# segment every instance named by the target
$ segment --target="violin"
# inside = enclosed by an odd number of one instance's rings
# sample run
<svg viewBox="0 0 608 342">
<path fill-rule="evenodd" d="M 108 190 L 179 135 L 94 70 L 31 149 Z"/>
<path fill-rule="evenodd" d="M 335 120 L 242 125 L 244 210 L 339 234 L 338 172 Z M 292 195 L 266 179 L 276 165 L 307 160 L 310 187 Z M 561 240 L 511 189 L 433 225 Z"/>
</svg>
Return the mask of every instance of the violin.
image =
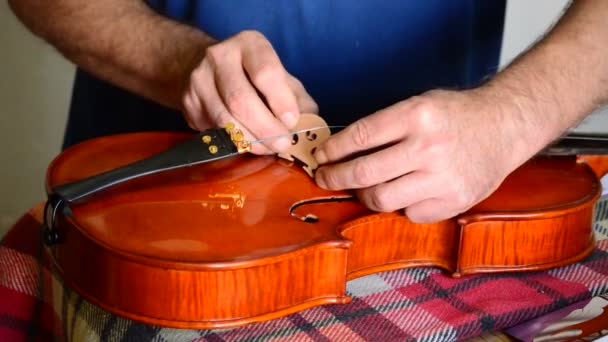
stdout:
<svg viewBox="0 0 608 342">
<path fill-rule="evenodd" d="M 605 143 L 586 137 L 562 140 L 545 154 L 533 158 L 509 175 L 493 194 L 466 212 L 449 220 L 426 224 L 411 223 L 403 212 L 379 213 L 367 209 L 346 191 L 329 191 L 318 188 L 309 173 L 314 166 L 304 157 L 283 158 L 237 153 L 225 158 L 203 163 L 194 162 L 201 150 L 213 151 L 213 132 L 192 138 L 192 134 L 168 132 L 129 133 L 97 138 L 75 145 L 61 153 L 49 166 L 45 185 L 50 198 L 45 215 L 46 250 L 55 270 L 65 282 L 87 300 L 115 314 L 144 323 L 177 328 L 205 329 L 234 327 L 275 318 L 319 305 L 347 303 L 346 281 L 373 273 L 409 267 L 431 266 L 440 268 L 455 277 L 484 273 L 544 270 L 573 263 L 587 256 L 594 249 L 593 208 L 601 193 L 600 177 L 608 171 Z M 160 172 L 139 171 L 138 177 L 124 177 L 125 165 L 139 165 L 151 157 Z M 176 167 L 169 153 L 177 147 L 189 157 L 186 167 Z M 310 143 L 324 134 L 294 133 L 294 145 L 306 141 Z M 248 147 L 238 135 L 230 134 L 239 151 Z M 103 186 L 89 180 L 100 174 L 105 180 Z M 304 155 L 315 148 L 307 144 Z M 572 149 L 572 140 L 581 144 Z"/>
</svg>

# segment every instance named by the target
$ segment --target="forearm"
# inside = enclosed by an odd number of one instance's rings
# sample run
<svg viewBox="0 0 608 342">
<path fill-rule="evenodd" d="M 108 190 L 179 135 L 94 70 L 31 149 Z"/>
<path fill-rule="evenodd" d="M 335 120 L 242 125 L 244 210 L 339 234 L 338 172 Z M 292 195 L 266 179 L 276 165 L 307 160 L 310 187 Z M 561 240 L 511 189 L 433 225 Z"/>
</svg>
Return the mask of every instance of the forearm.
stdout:
<svg viewBox="0 0 608 342">
<path fill-rule="evenodd" d="M 525 158 L 543 147 L 577 124 L 588 114 L 608 100 L 608 49 L 605 44 L 608 33 L 608 2 L 604 0 L 576 0 L 555 27 L 547 36 L 484 86 L 481 91 L 487 91 L 497 97 L 498 101 L 507 104 L 503 116 L 514 116 L 518 127 L 524 127 L 522 134 L 530 139 L 519 142 Z"/>
<path fill-rule="evenodd" d="M 142 0 L 116 0 L 94 1 L 72 0 L 47 1 L 27 0 L 9 0 L 10 5 L 17 16 L 35 33 L 52 44 L 67 58 L 89 72 L 112 83 L 158 102 L 174 108 L 181 108 L 182 93 L 191 70 L 200 62 L 206 47 L 213 43 L 212 39 L 201 31 L 173 21 L 156 14 Z"/>
</svg>

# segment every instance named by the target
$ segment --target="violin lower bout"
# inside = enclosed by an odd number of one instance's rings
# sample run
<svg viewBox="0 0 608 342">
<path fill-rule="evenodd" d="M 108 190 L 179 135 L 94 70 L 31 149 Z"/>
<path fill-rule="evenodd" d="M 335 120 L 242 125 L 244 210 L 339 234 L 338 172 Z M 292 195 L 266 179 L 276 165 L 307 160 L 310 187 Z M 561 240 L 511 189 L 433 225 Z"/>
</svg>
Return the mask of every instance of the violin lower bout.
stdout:
<svg viewBox="0 0 608 342">
<path fill-rule="evenodd" d="M 457 278 L 465 274 L 519 271 L 539 271 L 568 264 L 584 258 L 594 249 L 592 222 L 594 200 L 590 204 L 557 212 L 530 214 L 509 221 L 490 216 L 471 215 L 432 224 L 415 224 L 399 213 L 376 214 L 353 220 L 337 229 L 343 238 L 319 242 L 303 249 L 252 262 L 196 264 L 164 261 L 164 264 L 127 254 L 97 243 L 65 219 L 61 225 L 62 242 L 48 249 L 57 270 L 69 285 L 89 301 L 115 314 L 144 323 L 179 328 L 212 329 L 234 327 L 276 318 L 319 305 L 348 303 L 350 299 L 345 292 L 346 281 L 377 272 L 410 267 L 432 266 L 443 268 Z"/>
<path fill-rule="evenodd" d="M 53 261 L 54 269 L 67 284 L 87 300 L 115 314 L 143 323 L 176 328 L 203 329 L 229 328 L 272 319 L 324 304 L 344 304 L 351 300 L 345 293 L 346 275 L 346 264 L 349 242 L 345 240 L 320 242 L 308 248 L 288 253 L 279 257 L 252 262 L 193 264 L 170 262 L 159 265 L 158 261 L 135 257 L 96 243 L 75 227 L 64 222 L 61 229 L 62 242 L 46 249 Z"/>
</svg>

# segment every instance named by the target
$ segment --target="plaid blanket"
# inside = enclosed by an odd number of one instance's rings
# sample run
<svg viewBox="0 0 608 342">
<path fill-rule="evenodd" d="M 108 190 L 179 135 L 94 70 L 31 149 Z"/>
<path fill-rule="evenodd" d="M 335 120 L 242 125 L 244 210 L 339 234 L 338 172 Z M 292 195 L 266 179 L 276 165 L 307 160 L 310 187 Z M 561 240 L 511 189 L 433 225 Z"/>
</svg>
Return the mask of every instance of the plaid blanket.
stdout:
<svg viewBox="0 0 608 342">
<path fill-rule="evenodd" d="M 597 203 L 595 228 L 599 241 L 592 255 L 576 264 L 543 272 L 467 276 L 456 280 L 433 268 L 421 268 L 385 272 L 349 281 L 347 291 L 354 298 L 350 304 L 317 307 L 281 318 L 240 328 L 220 330 L 194 330 L 170 329 L 141 324 L 110 314 L 84 300 L 49 272 L 49 262 L 43 255 L 39 232 L 41 213 L 40 207 L 34 208 L 17 222 L 0 243 L 0 341 L 40 341 L 59 340 L 82 341 L 257 341 L 280 340 L 309 341 L 441 341 L 463 340 L 487 332 L 506 328 L 573 303 L 608 291 L 608 196 Z"/>
</svg>

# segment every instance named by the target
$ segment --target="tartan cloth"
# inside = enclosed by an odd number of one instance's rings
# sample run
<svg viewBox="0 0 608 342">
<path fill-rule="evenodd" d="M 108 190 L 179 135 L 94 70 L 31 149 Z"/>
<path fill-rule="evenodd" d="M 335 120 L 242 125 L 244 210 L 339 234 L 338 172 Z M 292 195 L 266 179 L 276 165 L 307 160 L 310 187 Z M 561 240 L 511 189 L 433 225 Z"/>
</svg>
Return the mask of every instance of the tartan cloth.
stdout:
<svg viewBox="0 0 608 342">
<path fill-rule="evenodd" d="M 142 324 L 113 315 L 91 304 L 66 287 L 49 270 L 49 261 L 44 256 L 40 239 L 41 206 L 34 208 L 15 224 L 0 243 L 0 341 L 40 341 L 59 340 L 82 341 L 266 341 L 270 340 L 311 341 L 442 341 L 461 340 L 509 327 L 576 302 L 608 291 L 608 197 L 604 197 L 597 203 L 594 227 L 598 237 L 597 247 L 589 257 L 575 264 L 542 272 L 466 276 L 456 280 L 434 268 L 418 268 L 384 272 L 349 281 L 346 289 L 353 299 L 349 304 L 320 306 L 270 321 L 237 328 L 218 330 L 200 330 L 170 329 Z"/>
</svg>

